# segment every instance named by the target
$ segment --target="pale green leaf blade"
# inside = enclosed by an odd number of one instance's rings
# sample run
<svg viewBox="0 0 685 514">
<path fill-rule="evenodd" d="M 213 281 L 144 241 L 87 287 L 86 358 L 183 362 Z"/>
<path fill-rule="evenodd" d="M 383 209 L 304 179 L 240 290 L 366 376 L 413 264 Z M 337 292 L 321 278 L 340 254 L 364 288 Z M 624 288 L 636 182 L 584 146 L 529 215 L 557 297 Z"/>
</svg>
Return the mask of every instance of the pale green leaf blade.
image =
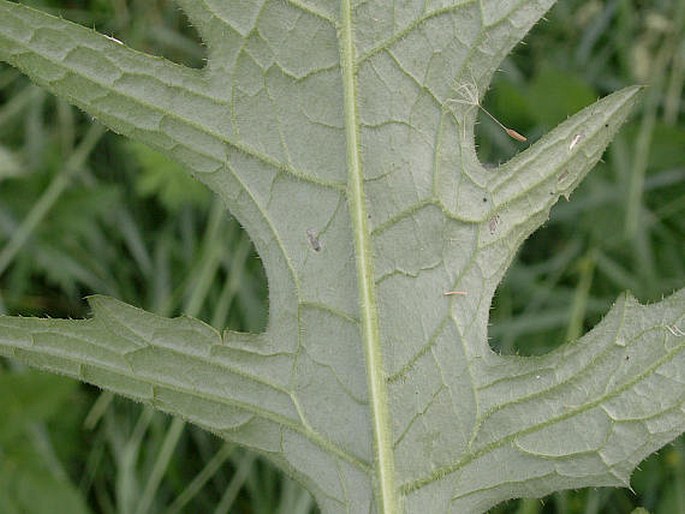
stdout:
<svg viewBox="0 0 685 514">
<path fill-rule="evenodd" d="M 0 0 L 0 56 L 119 132 L 152 145 L 184 164 L 217 193 L 249 232 L 265 264 L 270 286 L 270 319 L 265 335 L 226 334 L 222 337 L 202 323 L 190 319 L 165 320 L 109 300 L 93 299 L 94 317 L 86 322 L 3 318 L 0 351 L 40 367 L 75 376 L 190 419 L 230 439 L 257 448 L 308 486 L 325 512 L 476 512 L 514 495 L 539 495 L 558 488 L 623 481 L 638 458 L 684 429 L 681 419 L 659 434 L 644 434 L 643 451 L 619 456 L 621 444 L 634 444 L 634 433 L 612 442 L 616 468 L 599 468 L 577 440 L 554 437 L 582 422 L 599 424 L 619 391 L 637 406 L 630 414 L 664 418 L 675 403 L 651 413 L 639 405 L 640 387 L 656 387 L 662 363 L 678 361 L 679 345 L 662 352 L 658 337 L 643 338 L 639 326 L 611 330 L 620 313 L 629 312 L 654 334 L 665 327 L 677 339 L 683 312 L 681 296 L 644 309 L 625 302 L 580 343 L 539 360 L 519 360 L 494 356 L 487 344 L 488 311 L 495 289 L 523 239 L 542 223 L 560 194 L 568 194 L 591 168 L 636 100 L 637 89 L 621 91 L 578 114 L 499 170 L 485 170 L 478 161 L 473 143 L 473 124 L 490 76 L 510 49 L 554 2 L 550 1 L 483 1 L 406 2 L 389 10 L 384 2 L 180 0 L 210 49 L 207 70 L 189 70 L 128 49 L 93 32 L 21 6 Z M 609 368 L 616 369 L 626 356 L 613 348 L 619 334 L 639 350 L 633 358 L 652 365 L 636 381 L 620 380 L 603 394 L 596 392 L 591 356 L 605 351 Z M 559 370 L 539 382 L 527 381 L 537 368 Z M 562 411 L 578 390 L 588 392 L 576 409 Z M 563 463 L 549 472 L 552 457 Z M 445 298 L 450 289 L 463 294 Z"/>
<path fill-rule="evenodd" d="M 656 304 L 643 307 L 629 295 L 622 296 L 603 321 L 577 342 L 568 344 L 545 356 L 525 358 L 513 356 L 490 359 L 477 368 L 476 377 L 480 415 L 467 451 L 451 464 L 434 470 L 427 476 L 402 486 L 415 503 L 412 512 L 428 508 L 448 512 L 482 512 L 503 499 L 518 497 L 539 497 L 557 490 L 590 486 L 628 486 L 630 474 L 641 460 L 680 434 L 685 426 L 685 415 L 683 383 L 685 379 L 685 333 L 681 328 L 685 319 L 685 289 Z M 436 498 L 443 498 L 443 503 L 436 503 Z"/>
<path fill-rule="evenodd" d="M 493 170 L 481 170 L 488 183 L 482 196 L 486 223 L 482 223 L 479 241 L 481 249 L 479 266 L 483 267 L 497 258 L 507 257 L 500 269 L 488 286 L 496 287 L 509 264 L 526 238 L 548 219 L 550 210 L 562 195 L 567 201 L 572 192 L 601 157 L 606 147 L 622 124 L 627 118 L 641 95 L 642 87 L 630 87 L 607 96 L 568 119 L 536 143 L 505 164 Z M 473 215 L 462 207 L 467 200 L 447 192 L 443 197 L 444 201 L 457 206 L 455 215 L 465 217 Z M 458 188 L 445 188 L 450 192 Z"/>
<path fill-rule="evenodd" d="M 332 357 L 326 349 L 314 350 L 311 357 L 295 359 L 295 355 L 287 352 L 270 353 L 265 336 L 227 332 L 222 335 L 202 322 L 186 317 L 170 319 L 154 315 L 107 297 L 95 296 L 88 299 L 93 311 L 92 318 L 86 321 L 0 317 L 0 355 L 18 359 L 34 367 L 76 378 L 184 418 L 228 440 L 237 442 L 258 450 L 299 478 L 325 504 L 370 502 L 370 489 L 367 483 L 367 496 L 358 486 L 354 502 L 343 489 L 344 481 L 362 482 L 370 470 L 366 455 L 355 454 L 343 438 L 334 439 L 316 430 L 317 425 L 328 419 L 346 418 L 353 426 L 358 426 L 360 420 L 353 419 L 366 411 L 359 406 L 350 405 L 345 411 L 330 412 L 320 409 L 308 420 L 303 417 L 313 399 L 309 398 L 314 390 L 325 391 L 332 395 L 341 394 L 322 371 L 330 372 L 331 367 L 324 363 Z M 339 424 L 332 431 L 333 438 L 349 432 L 348 426 Z M 341 376 L 337 377 L 353 390 L 359 386 L 350 382 L 354 377 Z M 301 474 L 303 469 L 311 469 L 317 480 Z M 321 337 L 320 328 L 312 329 L 312 337 Z M 348 400 L 341 396 L 336 405 L 344 405 Z M 368 434 L 362 438 L 370 446 Z"/>
<path fill-rule="evenodd" d="M 271 443 L 278 446 L 277 428 L 282 425 L 297 430 L 303 430 L 287 389 L 292 362 L 288 356 L 255 356 L 245 352 L 233 352 L 227 343 L 232 334 L 227 334 L 226 341 L 211 327 L 191 318 L 168 319 L 151 314 L 106 297 L 95 296 L 88 299 L 93 311 L 93 319 L 86 321 L 0 317 L 2 353 L 39 367 L 85 381 L 166 410 L 175 402 L 174 412 L 216 433 L 235 437 L 249 425 L 276 428 Z M 254 347 L 259 347 L 259 337 L 244 335 Z"/>
</svg>

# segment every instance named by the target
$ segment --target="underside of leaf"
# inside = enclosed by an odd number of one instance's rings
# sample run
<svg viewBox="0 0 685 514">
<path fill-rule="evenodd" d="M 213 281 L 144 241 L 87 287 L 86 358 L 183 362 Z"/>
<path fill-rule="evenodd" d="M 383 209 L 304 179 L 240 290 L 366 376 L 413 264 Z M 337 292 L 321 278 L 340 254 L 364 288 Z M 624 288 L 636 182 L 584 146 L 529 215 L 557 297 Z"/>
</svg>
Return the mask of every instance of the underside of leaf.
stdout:
<svg viewBox="0 0 685 514">
<path fill-rule="evenodd" d="M 325 513 L 480 512 L 512 496 L 541 496 L 555 490 L 594 485 L 626 485 L 636 463 L 683 431 L 685 290 L 651 306 L 641 306 L 628 295 L 621 297 L 604 321 L 580 340 L 538 359 L 494 355 L 487 343 L 488 315 L 494 292 L 523 241 L 545 221 L 560 195 L 567 197 L 595 164 L 639 97 L 639 88 L 623 89 L 582 110 L 503 166 L 487 170 L 478 161 L 472 136 L 478 105 L 498 64 L 552 4 L 552 0 L 406 2 L 391 9 L 383 1 L 264 0 L 253 2 L 179 0 L 208 46 L 210 58 L 206 70 L 191 70 L 133 50 L 95 32 L 6 0 L 0 0 L 0 58 L 19 68 L 39 84 L 75 104 L 113 130 L 165 152 L 216 192 L 248 231 L 264 263 L 270 286 L 269 326 L 263 334 L 220 333 L 195 319 L 165 319 L 104 297 L 91 297 L 92 319 L 79 321 L 0 317 L 0 353 L 110 390 L 190 420 L 224 438 L 256 449 L 305 484 Z"/>
</svg>

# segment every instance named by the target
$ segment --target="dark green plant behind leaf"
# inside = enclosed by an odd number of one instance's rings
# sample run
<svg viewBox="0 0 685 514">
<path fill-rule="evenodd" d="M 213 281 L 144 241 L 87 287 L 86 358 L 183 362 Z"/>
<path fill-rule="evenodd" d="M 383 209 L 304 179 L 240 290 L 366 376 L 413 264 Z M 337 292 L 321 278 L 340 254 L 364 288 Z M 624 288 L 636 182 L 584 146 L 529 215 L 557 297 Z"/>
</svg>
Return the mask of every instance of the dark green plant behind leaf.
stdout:
<svg viewBox="0 0 685 514">
<path fill-rule="evenodd" d="M 149 197 L 153 196 L 159 198 L 162 205 L 172 213 L 177 213 L 182 206 L 192 205 L 205 206 L 209 203 L 209 193 L 207 188 L 189 176 L 185 170 L 178 164 L 146 146 L 132 141 L 126 146 L 133 152 L 141 166 L 141 170 L 136 181 L 136 190 L 138 194 Z"/>
<path fill-rule="evenodd" d="M 591 87 L 576 75 L 550 67 L 546 67 L 538 72 L 534 77 L 527 91 L 527 111 L 544 127 L 551 128 L 566 119 L 570 113 L 576 112 L 589 105 L 596 100 L 597 94 Z"/>
<path fill-rule="evenodd" d="M 58 476 L 38 453 L 36 446 L 29 438 L 32 430 L 38 430 L 38 423 L 52 421 L 77 405 L 78 383 L 64 378 L 37 372 L 13 373 L 0 372 L 0 411 L 2 415 L 0 426 L 0 450 L 2 454 L 0 461 L 0 513 L 24 512 L 34 514 L 47 514 L 61 508 L 63 512 L 78 514 L 89 512 L 77 489 L 63 476 Z"/>
</svg>

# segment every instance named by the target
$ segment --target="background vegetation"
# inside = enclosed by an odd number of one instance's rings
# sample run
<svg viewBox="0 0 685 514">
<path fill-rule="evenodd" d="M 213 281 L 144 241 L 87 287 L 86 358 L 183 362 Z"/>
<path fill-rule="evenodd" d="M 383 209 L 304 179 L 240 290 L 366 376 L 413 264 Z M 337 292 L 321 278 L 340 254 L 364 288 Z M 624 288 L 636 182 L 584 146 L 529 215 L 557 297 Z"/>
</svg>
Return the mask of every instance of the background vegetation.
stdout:
<svg viewBox="0 0 685 514">
<path fill-rule="evenodd" d="M 562 0 L 505 62 L 483 104 L 505 124 L 527 135 L 532 142 L 569 115 L 607 93 L 634 83 L 649 84 L 642 106 L 568 204 L 556 206 L 548 223 L 529 239 L 498 292 L 492 314 L 491 345 L 499 351 L 536 355 L 578 336 L 600 319 L 620 292 L 627 289 L 643 302 L 654 301 L 685 285 L 685 123 L 683 93 L 685 78 L 685 3 L 680 0 Z M 84 297 L 97 291 L 163 315 L 192 314 L 217 327 L 259 331 L 266 323 L 266 283 L 261 265 L 244 232 L 209 193 L 175 165 L 150 150 L 104 131 L 81 112 L 39 90 L 14 69 L 0 64 L 0 313 L 62 317 L 86 317 Z M 0 360 L 0 513 L 235 513 L 292 514 L 317 512 L 310 497 L 290 480 L 252 454 L 221 441 L 195 427 L 67 379 L 30 371 L 13 362 Z M 205 52 L 192 27 L 170 0 L 23 1 L 99 30 L 138 48 L 193 67 L 202 67 Z M 515 500 L 493 510 L 498 513 L 625 513 L 640 505 L 656 513 L 685 513 L 685 441 L 681 438 L 644 462 L 632 481 L 633 490 L 597 489 L 558 493 L 544 500 Z M 524 148 L 483 115 L 478 130 L 479 153 L 483 163 L 498 163 Z"/>
</svg>

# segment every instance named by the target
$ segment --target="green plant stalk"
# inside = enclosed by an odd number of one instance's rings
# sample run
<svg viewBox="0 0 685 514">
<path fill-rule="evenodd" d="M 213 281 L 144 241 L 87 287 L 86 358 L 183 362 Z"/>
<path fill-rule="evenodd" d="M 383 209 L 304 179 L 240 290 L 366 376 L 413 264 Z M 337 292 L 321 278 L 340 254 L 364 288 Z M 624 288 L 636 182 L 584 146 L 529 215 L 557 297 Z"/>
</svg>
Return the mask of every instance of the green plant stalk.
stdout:
<svg viewBox="0 0 685 514">
<path fill-rule="evenodd" d="M 630 174 L 625 225 L 625 234 L 627 239 L 633 239 L 636 235 L 640 226 L 639 219 L 642 209 L 642 197 L 649 156 L 650 149 L 665 81 L 665 72 L 669 62 L 673 56 L 675 49 L 674 41 L 669 38 L 663 44 L 652 65 L 651 76 L 655 78 L 648 91 L 643 114 L 635 146 Z"/>
<path fill-rule="evenodd" d="M 107 426 L 114 446 L 114 455 L 116 459 L 117 468 L 116 491 L 116 502 L 118 510 L 127 513 L 132 513 L 139 498 L 140 491 L 139 484 L 135 471 L 137 462 L 143 443 L 143 439 L 156 413 L 151 407 L 144 407 L 140 412 L 139 417 L 130 436 L 126 441 L 122 441 L 122 436 L 119 432 L 119 427 L 114 426 L 111 419 Z"/>
<path fill-rule="evenodd" d="M 676 11 L 673 15 L 672 25 L 674 32 L 671 36 L 674 46 L 674 50 L 672 62 L 672 67 L 665 93 L 664 106 L 664 112 L 663 116 L 665 123 L 672 125 L 676 124 L 683 100 L 682 93 L 685 82 L 685 45 L 682 44 L 685 21 L 685 4 L 682 2 L 677 2 L 675 7 Z"/>
<path fill-rule="evenodd" d="M 57 455 L 52 441 L 44 423 L 33 423 L 29 428 L 29 433 L 33 444 L 36 449 L 37 454 L 41 455 L 42 459 L 50 473 L 56 478 L 68 483 L 68 475 L 59 459 Z"/>
<path fill-rule="evenodd" d="M 45 96 L 45 92 L 39 88 L 34 86 L 25 88 L 0 108 L 0 128 L 6 124 L 13 118 L 18 115 L 28 106 L 32 103 Z"/>
<path fill-rule="evenodd" d="M 246 452 L 240 460 L 235 473 L 215 509 L 213 514 L 229 514 L 230 510 L 246 480 L 252 468 L 256 458 L 254 454 L 250 452 Z"/>
<path fill-rule="evenodd" d="M 219 258 L 222 252 L 222 246 L 223 240 L 220 233 L 225 217 L 225 210 L 218 198 L 212 202 L 207 228 L 205 232 L 202 248 L 202 254 L 198 264 L 199 269 L 187 275 L 194 279 L 186 281 L 186 300 L 182 311 L 191 316 L 197 316 L 205 302 L 219 266 Z"/>
<path fill-rule="evenodd" d="M 587 305 L 596 264 L 596 257 L 592 251 L 581 259 L 579 263 L 579 267 L 580 277 L 575 292 L 565 339 L 567 341 L 573 341 L 582 336 L 584 322 L 587 310 Z"/>
<path fill-rule="evenodd" d="M 93 430 L 101 418 L 102 418 L 112 402 L 114 398 L 114 394 L 109 391 L 102 391 L 91 407 L 83 422 L 83 427 L 87 430 Z"/>
<path fill-rule="evenodd" d="M 135 510 L 135 514 L 145 514 L 149 512 L 157 492 L 159 486 L 164 476 L 179 440 L 184 431 L 185 423 L 181 418 L 173 417 L 167 431 L 161 447 L 146 483 L 144 490 Z"/>
<path fill-rule="evenodd" d="M 2 275 L 36 228 L 46 216 L 70 183 L 74 174 L 81 170 L 87 158 L 106 130 L 103 126 L 93 123 L 81 142 L 70 156 L 61 172 L 56 175 L 48 187 L 19 226 L 10 239 L 0 252 L 0 275 Z"/>
<path fill-rule="evenodd" d="M 200 472 L 195 477 L 175 499 L 171 505 L 166 509 L 165 514 L 176 514 L 182 510 L 212 477 L 235 451 L 235 445 L 228 443 L 224 443 L 215 455 L 208 461 Z"/>
<path fill-rule="evenodd" d="M 239 290 L 241 281 L 246 280 L 245 267 L 246 262 L 251 246 L 249 240 L 245 238 L 241 238 L 231 254 L 230 264 L 226 265 L 227 271 L 227 276 L 218 299 L 215 306 L 211 321 L 212 326 L 226 326 L 229 311 L 233 303 L 235 297 Z"/>
</svg>

